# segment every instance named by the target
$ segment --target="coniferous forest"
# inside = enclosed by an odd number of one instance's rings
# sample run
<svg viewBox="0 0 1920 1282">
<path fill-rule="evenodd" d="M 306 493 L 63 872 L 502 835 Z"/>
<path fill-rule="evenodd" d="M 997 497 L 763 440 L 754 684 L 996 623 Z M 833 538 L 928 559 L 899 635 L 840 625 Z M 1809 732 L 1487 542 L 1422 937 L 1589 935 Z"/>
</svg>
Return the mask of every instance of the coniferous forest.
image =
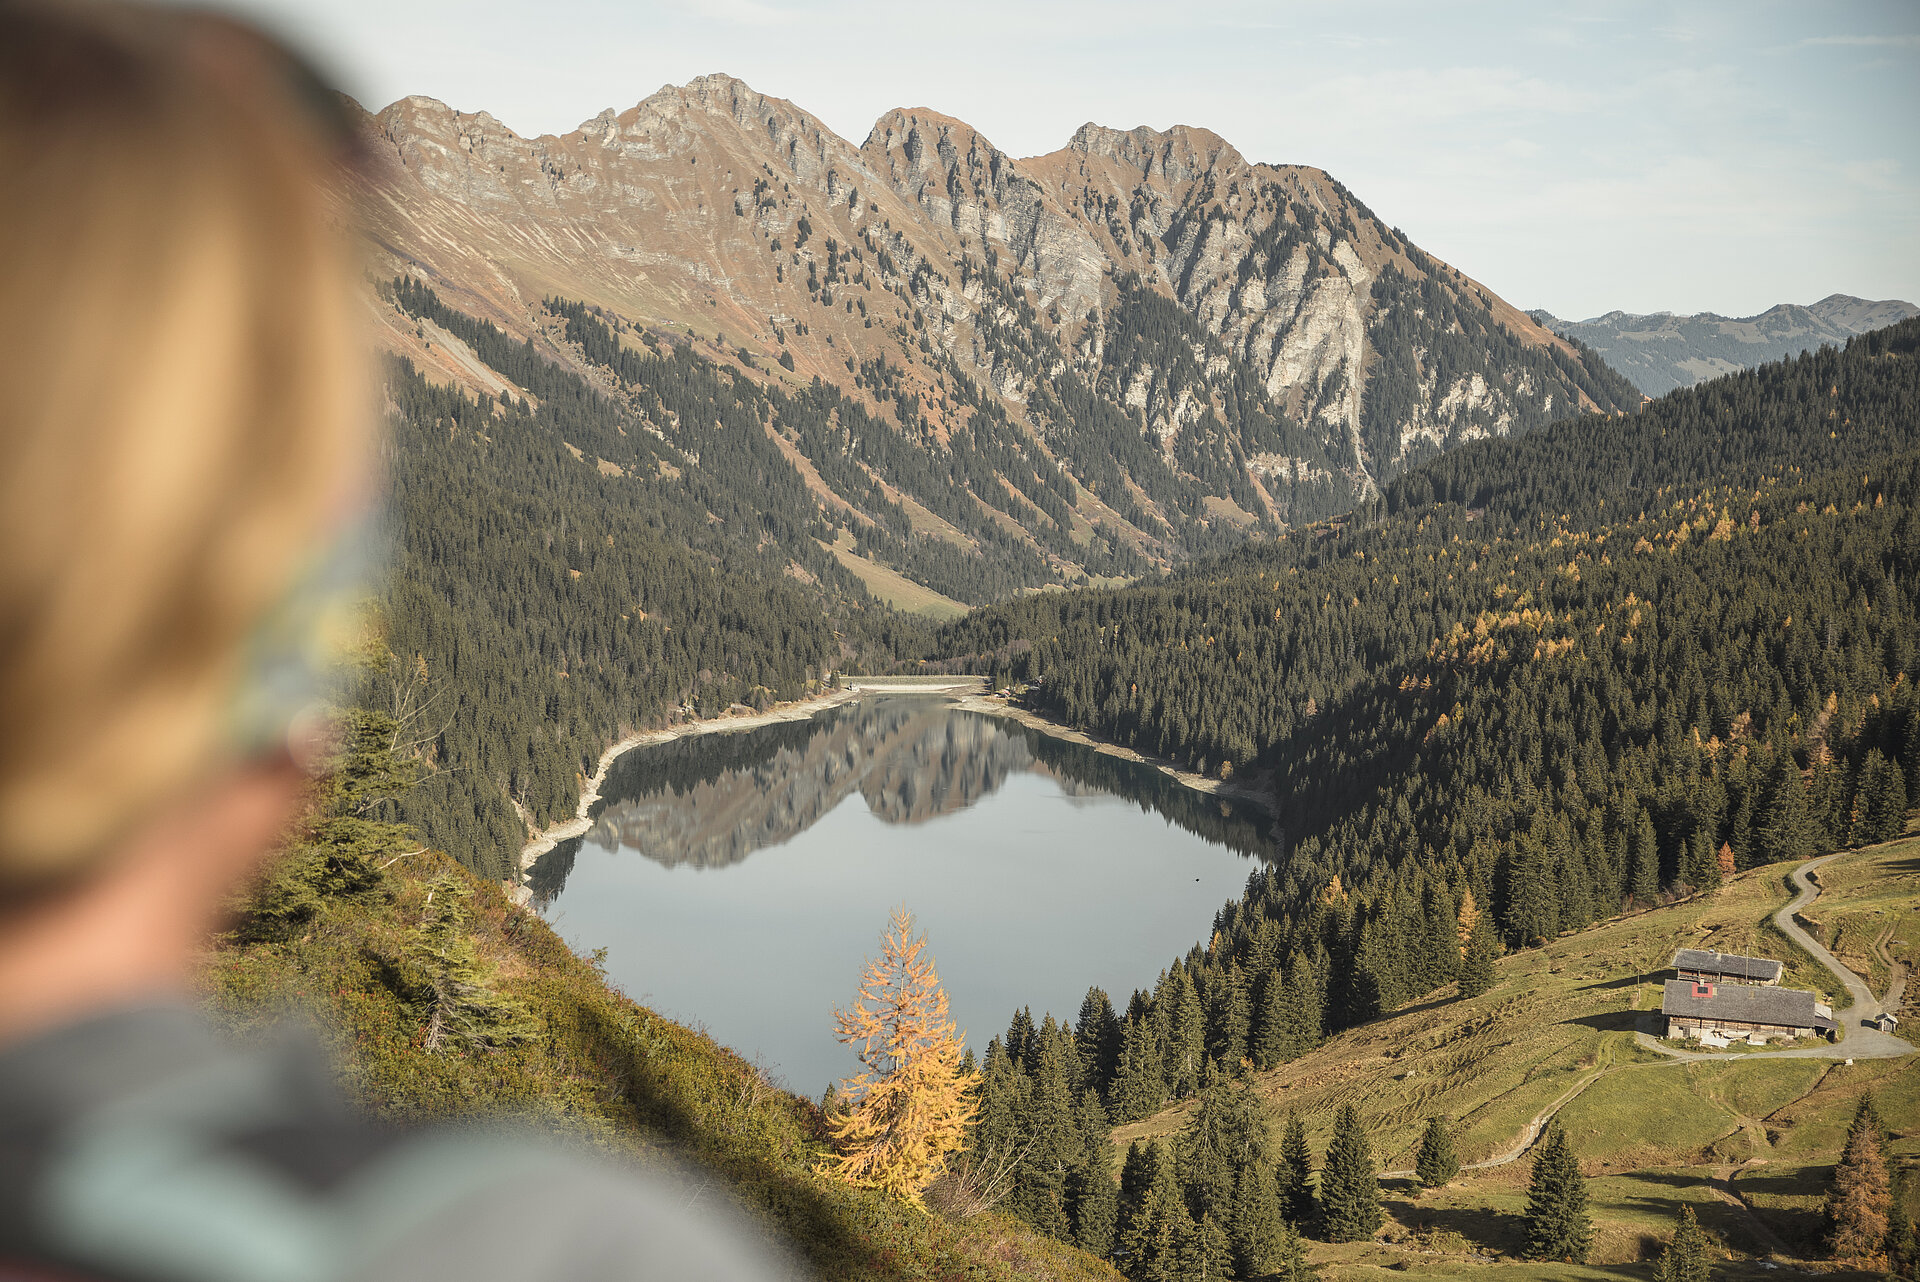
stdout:
<svg viewBox="0 0 1920 1282">
<path fill-rule="evenodd" d="M 406 735 L 424 741 L 434 771 L 398 804 L 431 843 L 487 877 L 508 877 L 527 828 L 568 815 L 603 749 L 639 727 L 801 696 L 832 672 L 890 663 L 924 644 L 924 626 L 873 603 L 850 576 L 792 514 L 813 510 L 800 478 L 760 427 L 753 386 L 676 347 L 627 369 L 625 391 L 602 389 L 441 303 L 429 290 L 403 278 L 387 290 L 399 306 L 446 328 L 538 400 L 484 397 L 429 383 L 401 359 L 387 367 L 393 565 L 380 606 L 387 647 L 406 661 L 359 692 L 361 700 L 407 718 Z M 659 425 L 719 423 L 696 452 L 675 448 Z M 572 327 L 610 344 L 610 330 L 582 310 L 555 304 Z"/>
<path fill-rule="evenodd" d="M 359 697 L 409 719 L 405 730 L 425 743 L 437 769 L 399 805 L 430 841 L 486 876 L 505 876 L 519 832 L 564 817 L 602 750 L 637 728 L 800 696 L 833 673 L 939 656 L 922 621 L 879 605 L 832 550 L 838 544 L 963 603 L 984 604 L 1091 574 L 1150 576 L 1154 566 L 1122 537 L 1074 527 L 1083 484 L 1144 528 L 1163 529 L 1169 554 L 1185 557 L 1237 547 L 1245 536 L 1206 517 L 1203 494 L 1221 488 L 1257 512 L 1244 469 L 1250 453 L 1313 454 L 1307 439 L 1247 374 L 1171 466 L 1095 391 L 1067 378 L 1048 392 L 1055 454 L 1076 459 L 1077 480 L 1006 421 L 1003 411 L 955 366 L 947 384 L 967 423 L 935 441 L 918 398 L 883 361 L 853 371 L 872 405 L 819 380 L 797 390 L 701 356 L 690 343 L 561 298 L 545 303 L 554 335 L 594 377 L 555 365 L 548 354 L 448 305 L 415 278 L 383 282 L 379 293 L 429 341 L 442 330 L 527 395 L 470 393 L 429 383 L 402 360 L 387 370 L 395 573 L 382 603 L 388 645 L 412 662 Z M 1105 337 L 1107 394 L 1145 369 L 1171 389 L 1199 375 L 1196 359 L 1227 360 L 1186 314 L 1132 278 L 1124 282 Z M 1282 507 L 1293 520 L 1332 512 L 1336 491 L 1297 476 Z M 822 502 L 805 475 L 809 471 L 847 503 Z M 1163 518 L 1147 518 L 1132 494 L 1146 494 Z M 1009 316 L 1028 305 L 1008 295 Z"/>
<path fill-rule="evenodd" d="M 547 304 L 555 325 L 598 377 L 582 379 L 402 278 L 387 289 L 393 304 L 454 334 L 533 398 L 477 396 L 431 385 L 401 361 L 390 366 L 395 575 L 380 609 L 394 655 L 361 693 L 424 744 L 433 770 L 396 810 L 482 876 L 505 877 L 526 827 L 565 815 L 600 750 L 636 727 L 804 694 L 834 671 L 928 663 L 989 673 L 1056 720 L 1270 794 L 1275 860 L 1145 989 L 1120 1002 L 1094 988 L 1071 1021 L 1022 1009 L 986 1052 L 966 1168 L 1004 1178 L 1005 1208 L 1045 1233 L 1123 1262 L 1130 1276 L 1305 1276 L 1302 1238 L 1364 1239 L 1379 1223 L 1371 1148 L 1351 1117 L 1317 1158 L 1295 1119 L 1277 1143 L 1247 1077 L 1433 991 L 1484 992 L 1497 954 L 1716 884 L 1729 873 L 1896 835 L 1920 783 L 1920 321 L 1670 395 L 1630 416 L 1592 416 L 1456 448 L 1402 473 L 1365 509 L 1282 532 L 1120 589 L 1013 594 L 1056 579 L 1058 567 L 978 514 L 978 493 L 1067 527 L 1075 482 L 986 431 L 920 451 L 833 387 L 780 390 L 562 299 Z M 860 551 L 982 607 L 937 631 L 876 604 L 829 550 L 844 529 Z M 1110 359 L 1124 372 L 1129 345 L 1179 328 L 1147 292 L 1128 286 Z M 1111 1128 L 1191 1100 L 1181 1134 L 1113 1156 Z M 884 477 L 975 538 L 973 553 L 925 533 Z M 1242 430 L 1284 446 L 1290 427 L 1249 389 Z M 918 412 L 879 365 L 859 375 L 905 424 Z M 1227 476 L 1238 445 L 1224 434 L 1184 466 Z M 789 449 L 865 516 L 818 505 Z M 1116 541 L 1104 569 L 1140 576 L 1148 567 Z M 1218 543 L 1199 523 L 1181 535 L 1195 553 Z"/>
<path fill-rule="evenodd" d="M 1009 1205 L 1038 1228 L 1088 1245 L 1127 1240 L 1129 1274 L 1146 1278 L 1166 1251 L 1206 1254 L 1268 1231 L 1267 1183 L 1284 1206 L 1306 1152 L 1274 1153 L 1265 1126 L 1247 1122 L 1245 1067 L 1266 1068 L 1449 983 L 1469 997 L 1488 986 L 1493 954 L 1700 889 L 1735 871 L 1897 836 L 1920 772 L 1920 323 L 1671 395 L 1633 417 L 1587 420 L 1458 450 L 1401 477 L 1374 508 L 1127 590 L 1040 595 L 976 612 L 942 630 L 940 650 L 1028 688 L 1030 701 L 1062 721 L 1212 773 L 1270 785 L 1282 860 L 1252 875 L 1244 898 L 1222 907 L 1204 941 L 1121 1007 L 1095 988 L 1071 1024 L 1022 1010 L 988 1050 L 974 1157 L 1022 1153 Z M 1080 1137 L 1197 1098 L 1179 1142 L 1130 1154 L 1117 1211 L 1100 1196 L 1109 1150 Z M 1282 1218 L 1316 1237 L 1343 1232 L 1307 1197 Z"/>
</svg>

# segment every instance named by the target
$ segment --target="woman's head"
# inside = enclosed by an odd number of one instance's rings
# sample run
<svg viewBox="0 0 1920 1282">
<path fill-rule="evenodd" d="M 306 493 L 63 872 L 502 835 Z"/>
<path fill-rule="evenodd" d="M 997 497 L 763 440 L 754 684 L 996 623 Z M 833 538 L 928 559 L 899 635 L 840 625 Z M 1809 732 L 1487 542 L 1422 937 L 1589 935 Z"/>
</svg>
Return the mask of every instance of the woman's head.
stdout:
<svg viewBox="0 0 1920 1282">
<path fill-rule="evenodd" d="M 151 815 L 222 769 L 270 748 L 286 716 L 262 690 L 264 655 L 285 649 L 313 580 L 367 503 L 368 407 L 354 316 L 357 292 L 336 171 L 351 142 L 334 100 L 293 60 L 247 30 L 213 17 L 108 6 L 0 5 L 0 359 L 0 905 L 76 879 Z"/>
</svg>

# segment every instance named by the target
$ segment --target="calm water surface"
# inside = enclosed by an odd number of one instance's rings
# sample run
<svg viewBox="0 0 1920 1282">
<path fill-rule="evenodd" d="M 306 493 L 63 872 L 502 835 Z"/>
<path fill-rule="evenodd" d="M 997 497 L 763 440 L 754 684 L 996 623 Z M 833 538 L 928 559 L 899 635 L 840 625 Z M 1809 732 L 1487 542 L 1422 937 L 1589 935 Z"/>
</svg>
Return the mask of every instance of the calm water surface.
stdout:
<svg viewBox="0 0 1920 1282">
<path fill-rule="evenodd" d="M 833 1007 L 848 1003 L 893 905 L 906 904 L 927 934 L 956 1019 L 978 1053 L 1021 1005 L 1073 1019 L 1089 984 L 1104 986 L 1118 1007 L 1208 932 L 1213 915 L 1269 853 L 1261 812 L 1185 789 L 1158 772 L 1046 737 L 1008 720 L 963 711 L 941 698 L 867 698 L 801 722 L 697 736 L 627 753 L 613 764 L 592 831 L 544 856 L 531 871 L 537 905 L 577 952 L 605 947 L 608 976 L 628 994 L 758 1060 L 790 1087 L 813 1095 L 857 1066 L 833 1035 Z"/>
</svg>

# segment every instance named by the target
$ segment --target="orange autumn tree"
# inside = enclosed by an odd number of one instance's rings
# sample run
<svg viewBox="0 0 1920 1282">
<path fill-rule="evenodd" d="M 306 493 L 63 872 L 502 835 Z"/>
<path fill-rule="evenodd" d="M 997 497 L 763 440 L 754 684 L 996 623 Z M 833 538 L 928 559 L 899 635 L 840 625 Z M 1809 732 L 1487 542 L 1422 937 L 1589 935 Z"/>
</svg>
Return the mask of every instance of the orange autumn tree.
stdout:
<svg viewBox="0 0 1920 1282">
<path fill-rule="evenodd" d="M 961 1070 L 962 1039 L 955 1030 L 924 935 L 915 935 L 913 917 L 903 908 L 892 912 L 880 959 L 868 962 L 854 1006 L 835 1012 L 839 1040 L 853 1047 L 865 1071 L 841 1084 L 838 1103 L 829 1112 L 829 1126 L 838 1153 L 818 1169 L 853 1185 L 875 1188 L 918 1207 L 922 1191 L 943 1171 L 947 1155 L 961 1147 L 976 1110 L 978 1073 Z"/>
</svg>

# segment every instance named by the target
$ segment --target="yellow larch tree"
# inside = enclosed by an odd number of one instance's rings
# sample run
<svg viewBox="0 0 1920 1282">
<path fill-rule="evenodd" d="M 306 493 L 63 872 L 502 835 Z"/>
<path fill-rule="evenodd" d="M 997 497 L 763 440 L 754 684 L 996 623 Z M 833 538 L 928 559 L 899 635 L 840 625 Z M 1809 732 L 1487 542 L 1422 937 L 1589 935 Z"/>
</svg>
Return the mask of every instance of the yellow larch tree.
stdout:
<svg viewBox="0 0 1920 1282">
<path fill-rule="evenodd" d="M 867 964 L 854 1006 L 835 1012 L 839 1040 L 853 1047 L 865 1071 L 843 1083 L 828 1122 L 837 1153 L 820 1166 L 821 1172 L 855 1185 L 875 1188 L 918 1207 L 922 1191 L 943 1171 L 947 1155 L 961 1148 L 976 1111 L 979 1073 L 962 1070 L 963 1037 L 956 1033 L 924 934 L 916 934 L 911 914 L 903 908 L 894 911 L 882 940 L 882 957 Z"/>
<path fill-rule="evenodd" d="M 1480 912 L 1470 888 L 1465 888 L 1463 892 L 1457 916 L 1457 931 L 1461 956 L 1465 956 Z"/>
</svg>

